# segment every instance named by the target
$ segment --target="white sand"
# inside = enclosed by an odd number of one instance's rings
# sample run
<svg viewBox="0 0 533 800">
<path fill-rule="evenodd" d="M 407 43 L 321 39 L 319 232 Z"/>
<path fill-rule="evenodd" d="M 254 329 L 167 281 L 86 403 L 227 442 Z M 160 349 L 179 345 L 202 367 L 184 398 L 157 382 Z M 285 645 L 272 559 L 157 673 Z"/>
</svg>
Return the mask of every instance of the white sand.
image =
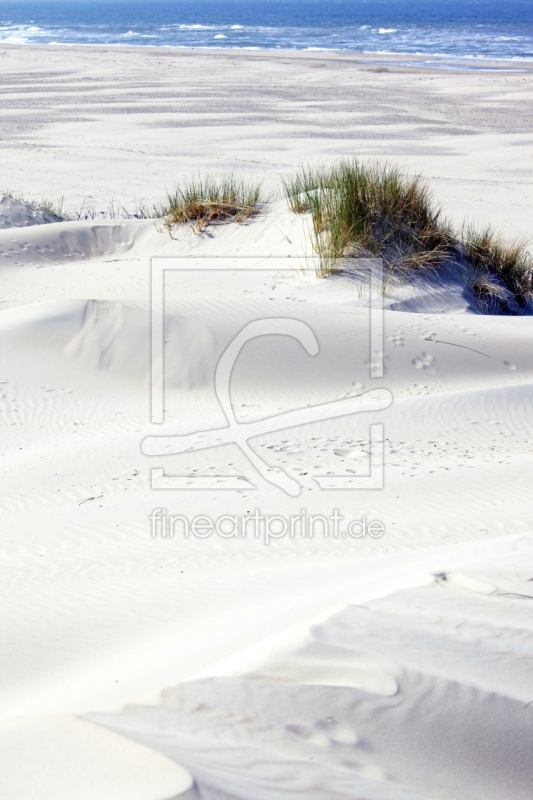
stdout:
<svg viewBox="0 0 533 800">
<path fill-rule="evenodd" d="M 79 206 L 84 202 L 105 209 L 111 200 L 129 205 L 136 200 L 160 200 L 166 187 L 200 169 L 220 171 L 233 166 L 249 175 L 264 177 L 267 186 L 279 188 L 278 176 L 292 171 L 297 163 L 322 161 L 328 163 L 344 155 L 385 157 L 426 175 L 449 214 L 491 220 L 523 234 L 532 235 L 533 169 L 531 165 L 533 77 L 529 63 L 503 65 L 518 72 L 459 72 L 401 67 L 409 59 L 398 57 L 384 68 L 378 56 L 299 53 L 204 51 L 122 48 L 19 47 L 14 45 L 0 48 L 1 99 L 3 112 L 1 187 L 55 200 L 65 199 L 65 206 Z"/>
<path fill-rule="evenodd" d="M 531 800 L 532 773 L 533 515 L 531 506 L 533 317 L 488 317 L 472 313 L 472 299 L 460 284 L 392 286 L 385 302 L 385 377 L 369 380 L 368 290 L 343 277 L 322 280 L 300 270 L 311 249 L 305 219 L 291 214 L 280 199 L 249 224 L 210 228 L 203 237 L 181 229 L 173 239 L 150 220 L 64 222 L 0 229 L 0 356 L 2 451 L 2 636 L 0 755 L 5 796 L 46 800 L 163 800 L 170 797 L 257 800 L 316 798 Z M 350 57 L 6 47 L 0 63 L 5 121 L 3 183 L 16 194 L 65 199 L 65 204 L 158 201 L 174 180 L 204 168 L 218 171 L 232 165 L 273 185 L 301 160 L 330 160 L 348 154 L 385 156 L 425 172 L 451 215 L 470 214 L 531 236 L 531 73 L 453 73 L 394 67 L 383 73 Z M 143 455 L 140 442 L 160 431 L 149 422 L 149 264 L 153 256 L 189 256 L 192 273 L 168 285 L 168 435 L 218 427 L 221 415 L 213 387 L 214 368 L 226 345 L 247 321 L 270 316 L 294 317 L 317 331 L 321 350 L 313 359 L 296 343 L 274 335 L 247 345 L 232 377 L 232 396 L 241 422 L 299 409 L 328 403 L 381 387 L 393 393 L 392 406 L 264 434 L 253 443 L 258 455 L 302 484 L 301 496 L 291 497 L 260 476 L 236 446 L 163 457 Z M 149 517 L 155 507 L 186 515 L 262 514 L 341 514 L 382 521 L 383 538 L 284 538 L 267 545 L 260 538 L 151 538 Z M 384 490 L 319 490 L 313 475 L 364 473 L 370 423 L 386 425 Z M 164 465 L 169 474 L 225 478 L 240 474 L 254 487 L 233 492 L 152 490 L 149 469 Z M 205 259 L 253 255 L 255 271 L 205 273 Z M 290 257 L 294 273 L 265 274 L 275 256 Z M 24 208 L 5 204 L 4 221 L 25 224 Z"/>
</svg>

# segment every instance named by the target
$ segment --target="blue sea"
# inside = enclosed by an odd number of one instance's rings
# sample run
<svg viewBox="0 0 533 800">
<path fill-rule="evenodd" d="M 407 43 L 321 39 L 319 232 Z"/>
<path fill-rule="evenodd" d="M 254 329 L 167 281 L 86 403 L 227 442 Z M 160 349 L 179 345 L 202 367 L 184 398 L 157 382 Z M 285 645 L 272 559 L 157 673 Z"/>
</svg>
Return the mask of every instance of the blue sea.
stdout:
<svg viewBox="0 0 533 800">
<path fill-rule="evenodd" d="M 77 0 L 43 0 L 39 2 L 0 0 L 0 43 L 36 44 L 142 46 L 172 47 L 360 52 L 421 56 L 440 55 L 446 58 L 470 60 L 473 66 L 484 60 L 516 60 L 533 59 L 533 0 L 356 0 L 205 0 L 143 2 L 139 0 L 116 0 L 112 2 Z"/>
</svg>

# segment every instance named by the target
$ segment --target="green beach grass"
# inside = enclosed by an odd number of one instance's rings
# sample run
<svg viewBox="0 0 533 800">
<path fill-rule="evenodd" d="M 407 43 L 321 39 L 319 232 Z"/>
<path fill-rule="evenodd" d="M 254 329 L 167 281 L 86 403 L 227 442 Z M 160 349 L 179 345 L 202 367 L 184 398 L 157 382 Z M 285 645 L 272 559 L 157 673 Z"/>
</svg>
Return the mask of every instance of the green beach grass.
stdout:
<svg viewBox="0 0 533 800">
<path fill-rule="evenodd" d="M 393 275 L 407 282 L 422 274 L 431 274 L 438 281 L 440 269 L 452 270 L 474 293 L 479 309 L 486 313 L 517 313 L 531 307 L 533 296 L 533 260 L 524 239 L 508 241 L 490 226 L 481 227 L 466 222 L 458 233 L 435 202 L 427 184 L 420 175 L 411 176 L 387 162 L 362 162 L 355 158 L 327 167 L 302 166 L 292 176 L 282 179 L 283 190 L 292 213 L 310 215 L 314 250 L 320 257 L 319 275 L 325 276 L 335 271 L 344 259 L 351 257 L 378 257 L 383 259 L 385 271 L 385 288 Z M 6 190 L 5 195 L 70 220 L 111 219 L 161 219 L 170 234 L 177 225 L 190 224 L 196 233 L 201 233 L 211 224 L 244 221 L 258 214 L 272 197 L 263 193 L 261 182 L 247 179 L 230 172 L 220 177 L 200 176 L 186 181 L 167 194 L 166 201 L 158 205 L 137 204 L 134 212 L 112 202 L 106 210 L 97 212 L 95 206 L 85 203 L 76 212 L 64 213 L 62 199 L 58 205 L 45 200 L 32 204 L 25 198 Z"/>
<path fill-rule="evenodd" d="M 163 215 L 166 227 L 170 230 L 176 225 L 191 222 L 197 232 L 203 231 L 208 224 L 233 221 L 241 222 L 258 213 L 260 203 L 267 200 L 262 194 L 260 182 L 249 181 L 231 173 L 219 179 L 200 176 L 185 183 L 167 195 L 167 200 Z"/>
<path fill-rule="evenodd" d="M 293 176 L 283 180 L 284 192 L 293 213 L 310 213 L 312 222 L 315 249 L 321 260 L 320 274 L 328 275 L 342 259 L 351 256 L 382 257 L 387 276 L 395 274 L 408 280 L 420 272 L 437 271 L 442 267 L 453 265 L 463 274 L 477 298 L 481 310 L 510 310 L 510 300 L 523 309 L 533 296 L 533 264 L 525 239 L 508 242 L 490 227 L 480 228 L 466 224 L 458 234 L 434 201 L 428 186 L 419 175 L 410 176 L 388 163 L 364 163 L 354 159 L 342 161 L 331 167 L 303 167 Z"/>
</svg>

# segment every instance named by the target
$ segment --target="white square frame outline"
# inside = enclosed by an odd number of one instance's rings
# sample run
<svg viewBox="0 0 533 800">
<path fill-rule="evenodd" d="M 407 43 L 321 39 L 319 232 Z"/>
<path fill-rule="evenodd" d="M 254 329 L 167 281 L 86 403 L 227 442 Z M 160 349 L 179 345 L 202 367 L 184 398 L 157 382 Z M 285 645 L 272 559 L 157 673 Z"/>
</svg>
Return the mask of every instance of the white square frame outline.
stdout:
<svg viewBox="0 0 533 800">
<path fill-rule="evenodd" d="M 261 257 L 257 255 L 251 256 L 205 256 L 153 257 L 150 264 L 150 297 L 151 357 L 150 408 L 152 424 L 162 424 L 164 420 L 164 381 L 165 375 L 164 342 L 165 294 L 165 272 L 170 271 L 191 271 L 191 262 L 196 264 L 203 259 L 210 262 L 209 271 L 228 269 L 227 262 L 231 262 L 231 271 L 251 271 L 245 267 L 234 267 L 237 260 L 257 262 Z M 370 379 L 384 377 L 384 326 L 383 259 L 360 259 L 366 262 L 365 267 L 370 276 L 370 295 L 369 312 L 370 320 L 369 355 Z M 313 476 L 320 489 L 382 489 L 384 485 L 384 424 L 370 424 L 369 476 Z M 213 476 L 209 478 L 186 476 L 167 476 L 162 468 L 151 468 L 151 489 L 201 490 L 206 489 L 219 491 L 256 488 L 242 476 Z M 288 263 L 289 257 L 265 256 L 264 261 L 270 264 L 274 261 Z M 278 267 L 274 270 L 295 274 L 294 266 Z M 161 368 L 155 376 L 153 366 L 159 356 Z M 256 268 L 258 272 L 268 272 L 271 266 Z M 312 259 L 319 264 L 319 257 L 306 257 L 307 263 Z"/>
</svg>

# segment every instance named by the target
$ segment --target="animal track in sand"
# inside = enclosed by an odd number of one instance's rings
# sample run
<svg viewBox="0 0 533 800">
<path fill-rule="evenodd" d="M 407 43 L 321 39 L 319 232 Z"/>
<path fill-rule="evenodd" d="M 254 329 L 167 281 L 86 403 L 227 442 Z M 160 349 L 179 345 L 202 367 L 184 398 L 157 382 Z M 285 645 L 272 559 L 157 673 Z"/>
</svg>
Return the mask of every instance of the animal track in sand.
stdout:
<svg viewBox="0 0 533 800">
<path fill-rule="evenodd" d="M 430 354 L 422 351 L 421 355 L 414 358 L 411 362 L 415 368 L 424 370 L 428 370 L 432 369 L 435 361 L 434 357 Z"/>
<path fill-rule="evenodd" d="M 311 726 L 290 724 L 285 727 L 287 731 L 300 739 L 304 739 L 308 743 L 323 748 L 327 748 L 333 745 L 350 746 L 354 746 L 360 744 L 361 740 L 357 733 L 352 729 L 345 725 L 339 724 L 332 716 L 319 720 Z"/>
<path fill-rule="evenodd" d="M 387 341 L 393 343 L 395 347 L 405 347 L 405 340 L 403 336 L 403 332 L 398 332 L 397 334 L 393 335 L 387 337 Z"/>
<path fill-rule="evenodd" d="M 317 722 L 315 727 L 326 732 L 329 739 L 333 744 L 350 745 L 362 744 L 361 738 L 354 729 L 339 723 L 332 717 L 328 717 Z"/>
<path fill-rule="evenodd" d="M 385 373 L 388 371 L 388 367 L 389 357 L 381 352 L 375 352 L 370 359 L 365 359 L 363 363 L 365 366 L 369 367 L 371 373 L 380 369 L 383 364 L 383 372 Z"/>
<path fill-rule="evenodd" d="M 423 395 L 429 395 L 433 390 L 437 391 L 440 387 L 437 385 L 432 388 L 428 385 L 418 384 L 413 384 L 413 386 L 408 388 L 405 392 L 406 395 L 416 397 Z"/>
<path fill-rule="evenodd" d="M 327 735 L 320 731 L 316 731 L 312 728 L 307 726 L 290 724 L 285 727 L 287 731 L 297 737 L 304 740 L 308 743 L 318 747 L 325 748 L 330 747 L 330 741 Z"/>
<path fill-rule="evenodd" d="M 368 457 L 369 452 L 370 448 L 365 448 L 361 446 L 360 447 L 346 448 L 336 449 L 332 451 L 335 456 L 351 458 L 359 458 Z"/>
</svg>

